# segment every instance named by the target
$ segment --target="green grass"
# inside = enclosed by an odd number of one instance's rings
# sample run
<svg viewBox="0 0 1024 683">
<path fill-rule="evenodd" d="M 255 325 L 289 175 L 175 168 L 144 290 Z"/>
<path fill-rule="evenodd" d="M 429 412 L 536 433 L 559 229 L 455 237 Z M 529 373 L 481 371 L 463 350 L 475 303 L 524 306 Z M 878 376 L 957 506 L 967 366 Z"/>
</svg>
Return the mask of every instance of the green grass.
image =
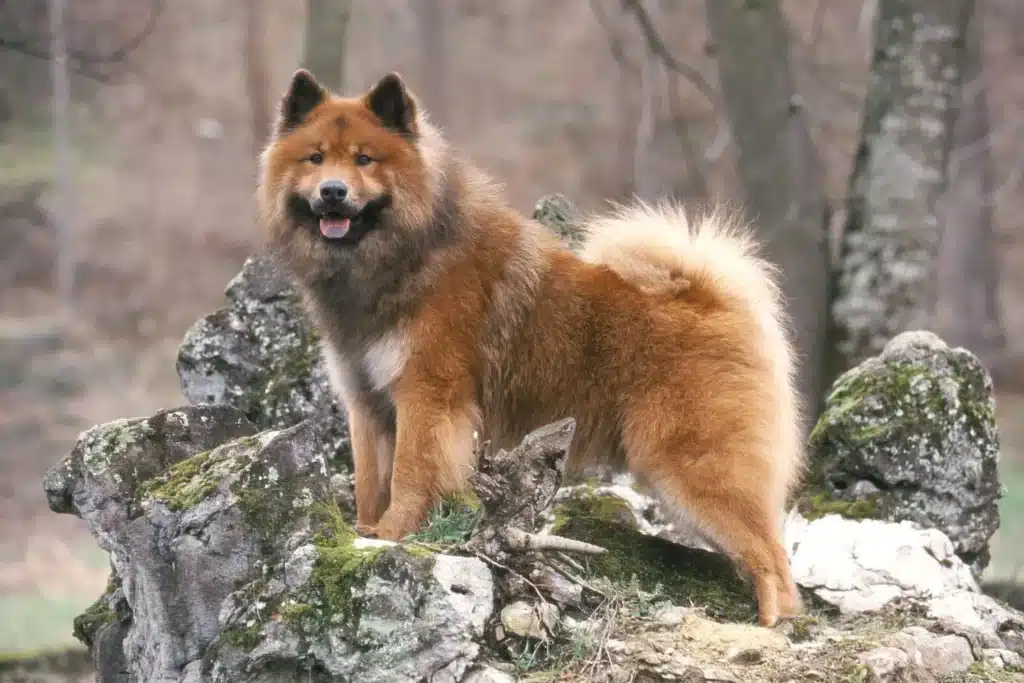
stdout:
<svg viewBox="0 0 1024 683">
<path fill-rule="evenodd" d="M 1001 525 L 991 544 L 993 560 L 986 572 L 986 579 L 1004 579 L 1016 576 L 1017 582 L 1024 583 L 1024 396 L 1000 394 L 996 398 L 996 411 L 1001 443 L 1000 478 L 1007 491 L 1000 503 Z"/>
<path fill-rule="evenodd" d="M 1004 458 L 1001 464 L 1001 478 L 1007 492 L 1000 502 L 1001 525 L 992 542 L 993 560 L 986 573 L 987 578 L 1004 578 L 1016 576 L 1018 582 L 1024 583 L 1024 462 L 1018 459 Z"/>
</svg>

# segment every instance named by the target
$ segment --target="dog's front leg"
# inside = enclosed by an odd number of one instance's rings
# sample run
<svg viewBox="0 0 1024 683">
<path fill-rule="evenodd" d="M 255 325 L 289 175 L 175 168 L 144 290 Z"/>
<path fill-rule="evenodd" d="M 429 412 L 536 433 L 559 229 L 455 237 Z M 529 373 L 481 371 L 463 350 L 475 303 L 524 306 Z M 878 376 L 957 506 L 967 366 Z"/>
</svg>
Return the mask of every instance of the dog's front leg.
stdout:
<svg viewBox="0 0 1024 683">
<path fill-rule="evenodd" d="M 473 436 L 476 423 L 474 406 L 465 393 L 463 400 L 451 401 L 461 393 L 445 388 L 414 386 L 394 394 L 397 416 L 397 431 L 389 507 L 373 531 L 378 538 L 397 541 L 419 529 L 431 506 L 443 496 L 463 489 L 476 463 Z"/>
</svg>

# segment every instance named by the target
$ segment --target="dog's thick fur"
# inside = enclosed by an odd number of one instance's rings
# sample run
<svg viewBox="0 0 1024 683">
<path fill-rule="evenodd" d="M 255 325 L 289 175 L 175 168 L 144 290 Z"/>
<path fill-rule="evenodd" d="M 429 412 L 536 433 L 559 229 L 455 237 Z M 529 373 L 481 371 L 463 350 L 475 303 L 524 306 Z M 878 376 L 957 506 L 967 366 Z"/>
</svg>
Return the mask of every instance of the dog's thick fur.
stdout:
<svg viewBox="0 0 1024 683">
<path fill-rule="evenodd" d="M 449 148 L 397 74 L 390 74 L 359 98 L 342 98 L 323 89 L 307 71 L 298 71 L 282 101 L 277 128 L 263 156 L 259 201 L 271 244 L 299 281 L 310 314 L 324 338 L 323 351 L 349 419 L 354 454 L 359 531 L 395 541 L 418 529 L 433 501 L 465 486 L 476 459 L 475 437 L 494 448 L 512 447 L 531 429 L 570 415 L 578 421 L 569 461 L 570 474 L 598 462 L 629 470 L 697 525 L 754 579 L 762 625 L 799 612 L 800 604 L 780 537 L 780 514 L 803 468 L 799 406 L 793 382 L 794 363 L 773 268 L 757 256 L 754 242 L 734 216 L 710 212 L 691 221 L 674 205 L 635 205 L 589 221 L 582 254 L 573 255 L 541 226 L 510 209 L 496 187 Z M 342 239 L 325 238 L 317 210 L 322 181 L 344 181 L 349 193 L 338 215 L 351 220 Z"/>
</svg>

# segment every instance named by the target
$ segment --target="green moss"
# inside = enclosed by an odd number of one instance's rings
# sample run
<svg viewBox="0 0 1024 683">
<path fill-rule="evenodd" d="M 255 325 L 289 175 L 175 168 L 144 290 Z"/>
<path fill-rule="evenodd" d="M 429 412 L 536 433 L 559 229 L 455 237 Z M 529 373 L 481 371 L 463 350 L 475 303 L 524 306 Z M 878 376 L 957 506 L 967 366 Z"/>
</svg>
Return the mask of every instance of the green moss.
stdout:
<svg viewBox="0 0 1024 683">
<path fill-rule="evenodd" d="M 420 531 L 408 536 L 407 540 L 440 545 L 459 545 L 469 540 L 482 517 L 483 511 L 480 501 L 472 490 L 468 489 L 462 492 L 448 495 L 430 510 L 426 522 Z"/>
<path fill-rule="evenodd" d="M 615 495 L 599 495 L 588 489 L 580 489 L 573 492 L 571 496 L 553 506 L 552 510 L 555 520 L 556 528 L 571 518 L 579 518 L 596 519 L 625 525 L 636 529 L 635 515 L 627 502 Z"/>
<path fill-rule="evenodd" d="M 868 442 L 884 436 L 893 430 L 917 422 L 917 411 L 905 410 L 898 416 L 893 407 L 915 397 L 915 383 L 925 381 L 933 385 L 930 370 L 918 364 L 899 362 L 888 362 L 882 367 L 866 369 L 855 369 L 838 378 L 827 399 L 826 408 L 810 434 L 809 441 L 812 446 L 820 445 L 833 425 L 843 424 L 843 440 L 858 443 Z M 882 407 L 889 412 L 877 419 L 850 420 L 851 415 L 864 413 L 865 400 L 873 396 L 882 398 Z M 927 407 L 941 411 L 943 398 L 937 386 L 931 386 Z"/>
<path fill-rule="evenodd" d="M 101 628 L 120 619 L 121 615 L 111 608 L 109 598 L 121 586 L 121 579 L 112 571 L 103 594 L 81 614 L 73 619 L 73 636 L 88 648 L 92 647 L 93 639 L 97 631 Z"/>
<path fill-rule="evenodd" d="M 793 630 L 790 639 L 796 643 L 805 642 L 809 640 L 813 637 L 815 629 L 820 626 L 822 622 L 818 617 L 811 615 L 804 615 L 790 620 Z"/>
<path fill-rule="evenodd" d="M 832 497 L 828 493 L 820 491 L 806 491 L 797 501 L 797 507 L 800 513 L 808 520 L 815 520 L 830 514 L 837 514 L 843 517 L 856 520 L 877 518 L 879 514 L 879 498 L 877 494 L 861 499 L 849 501 Z"/>
<path fill-rule="evenodd" d="M 148 498 L 162 502 L 171 510 L 179 511 L 193 507 L 214 493 L 218 489 L 219 478 L 210 471 L 211 461 L 210 452 L 204 452 L 173 465 L 164 473 L 144 483 L 139 487 L 137 495 L 140 499 Z"/>
<path fill-rule="evenodd" d="M 220 637 L 221 642 L 243 650 L 250 651 L 256 647 L 261 641 L 262 624 L 254 624 L 249 626 L 229 628 L 223 631 Z"/>
<path fill-rule="evenodd" d="M 125 456 L 130 448 L 153 434 L 153 430 L 148 420 L 139 418 L 121 419 L 93 427 L 82 435 L 79 445 L 81 449 L 83 463 L 88 470 L 94 474 L 100 474 L 112 466 L 116 467 Z"/>
<path fill-rule="evenodd" d="M 304 594 L 283 606 L 280 611 L 282 620 L 301 634 L 311 637 L 324 634 L 331 625 L 356 623 L 359 616 L 352 603 L 354 589 L 364 584 L 374 564 L 387 549 L 382 547 L 362 549 L 355 547 L 356 532 L 345 522 L 341 509 L 333 504 L 320 504 L 315 506 L 314 517 L 317 528 L 314 544 L 318 554 Z"/>
<path fill-rule="evenodd" d="M 644 535 L 618 523 L 592 518 L 568 518 L 554 530 L 560 535 L 597 544 L 607 549 L 607 553 L 587 559 L 592 572 L 613 581 L 628 584 L 634 578 L 642 589 L 649 592 L 661 591 L 678 604 L 705 605 L 709 616 L 737 621 L 751 621 L 756 615 L 756 600 L 750 585 L 739 576 L 731 562 L 722 555 L 675 544 L 660 538 Z"/>
<path fill-rule="evenodd" d="M 1024 668 L 1014 666 L 1000 668 L 984 662 L 977 662 L 964 671 L 940 677 L 938 681 L 942 683 L 1009 683 L 1022 681 L 1021 674 L 1024 673 Z"/>
</svg>

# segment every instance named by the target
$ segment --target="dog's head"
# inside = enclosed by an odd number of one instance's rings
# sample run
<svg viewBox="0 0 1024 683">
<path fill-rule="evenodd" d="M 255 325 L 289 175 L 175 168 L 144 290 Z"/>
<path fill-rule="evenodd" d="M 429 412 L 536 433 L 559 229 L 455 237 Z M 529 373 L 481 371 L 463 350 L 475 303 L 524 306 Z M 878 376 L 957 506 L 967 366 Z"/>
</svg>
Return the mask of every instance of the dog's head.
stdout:
<svg viewBox="0 0 1024 683">
<path fill-rule="evenodd" d="M 373 240 L 376 231 L 412 230 L 429 218 L 438 173 L 422 143 L 426 123 L 419 114 L 417 101 L 397 73 L 390 73 L 362 95 L 348 99 L 328 92 L 307 70 L 297 70 L 281 100 L 274 133 L 262 156 L 259 195 L 261 214 L 272 243 L 294 260 L 324 264 Z"/>
</svg>

